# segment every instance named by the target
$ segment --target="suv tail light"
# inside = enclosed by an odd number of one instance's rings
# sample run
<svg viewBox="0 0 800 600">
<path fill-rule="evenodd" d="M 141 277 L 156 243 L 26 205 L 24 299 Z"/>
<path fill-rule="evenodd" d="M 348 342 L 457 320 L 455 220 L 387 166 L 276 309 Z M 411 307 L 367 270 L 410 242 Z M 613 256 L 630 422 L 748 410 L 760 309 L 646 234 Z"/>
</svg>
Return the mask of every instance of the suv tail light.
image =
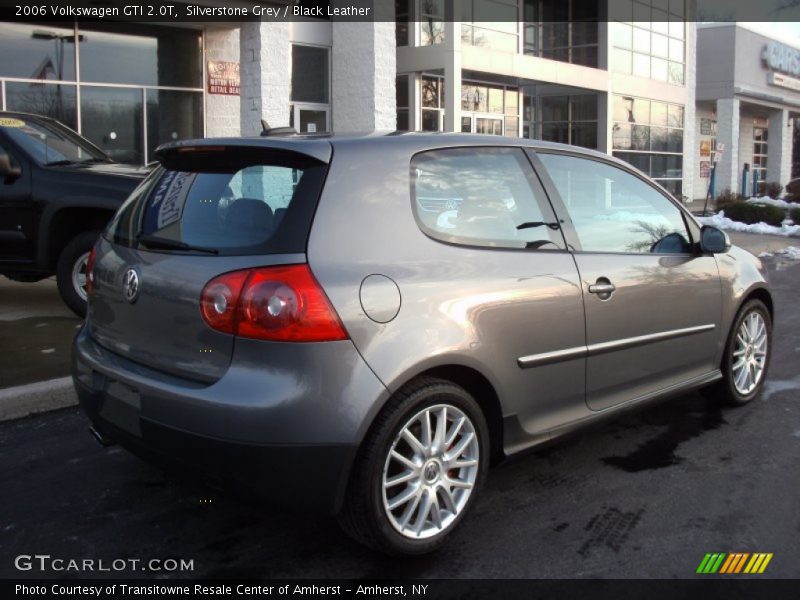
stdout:
<svg viewBox="0 0 800 600">
<path fill-rule="evenodd" d="M 217 277 L 208 282 L 201 293 L 200 308 L 203 319 L 213 329 L 243 337 L 266 340 L 304 342 L 345 340 L 348 336 L 338 316 L 306 264 L 291 265 L 257 268 L 227 273 Z"/>
<path fill-rule="evenodd" d="M 92 247 L 87 260 L 86 269 L 86 281 L 85 285 L 87 297 L 92 295 L 94 290 L 94 272 L 93 274 L 96 258 L 96 247 Z"/>
</svg>

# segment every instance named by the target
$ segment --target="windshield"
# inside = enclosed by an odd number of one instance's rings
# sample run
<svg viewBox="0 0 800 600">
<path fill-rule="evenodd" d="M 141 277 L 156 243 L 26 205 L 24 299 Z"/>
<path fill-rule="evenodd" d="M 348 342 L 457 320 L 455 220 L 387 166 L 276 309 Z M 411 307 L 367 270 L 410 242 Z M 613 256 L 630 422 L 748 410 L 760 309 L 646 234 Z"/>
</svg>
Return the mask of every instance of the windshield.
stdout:
<svg viewBox="0 0 800 600">
<path fill-rule="evenodd" d="M 101 150 L 66 127 L 55 122 L 44 121 L 40 122 L 27 121 L 23 118 L 6 118 L 0 119 L 0 127 L 21 149 L 32 157 L 37 163 L 45 165 L 100 161 L 105 162 L 110 162 L 109 157 Z"/>
</svg>

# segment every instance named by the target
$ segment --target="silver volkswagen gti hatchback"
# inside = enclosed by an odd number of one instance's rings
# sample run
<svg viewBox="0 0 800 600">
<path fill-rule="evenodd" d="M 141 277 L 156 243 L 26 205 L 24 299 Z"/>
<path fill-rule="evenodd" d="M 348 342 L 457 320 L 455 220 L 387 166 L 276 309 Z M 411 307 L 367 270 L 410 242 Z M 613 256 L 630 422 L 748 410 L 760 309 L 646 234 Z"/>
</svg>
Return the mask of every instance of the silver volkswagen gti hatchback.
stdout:
<svg viewBox="0 0 800 600">
<path fill-rule="evenodd" d="M 396 134 L 342 137 L 274 137 L 177 142 L 158 149 L 159 166 L 129 197 L 91 253 L 88 318 L 74 341 L 73 382 L 98 438 L 119 443 L 138 454 L 235 481 L 288 508 L 332 513 L 355 539 L 389 554 L 421 554 L 437 548 L 469 512 L 492 463 L 629 408 L 702 387 L 721 400 L 740 406 L 758 396 L 770 359 L 773 304 L 760 260 L 730 244 L 724 232 L 701 225 L 661 187 L 623 162 L 594 151 L 528 140 L 455 134 Z"/>
</svg>

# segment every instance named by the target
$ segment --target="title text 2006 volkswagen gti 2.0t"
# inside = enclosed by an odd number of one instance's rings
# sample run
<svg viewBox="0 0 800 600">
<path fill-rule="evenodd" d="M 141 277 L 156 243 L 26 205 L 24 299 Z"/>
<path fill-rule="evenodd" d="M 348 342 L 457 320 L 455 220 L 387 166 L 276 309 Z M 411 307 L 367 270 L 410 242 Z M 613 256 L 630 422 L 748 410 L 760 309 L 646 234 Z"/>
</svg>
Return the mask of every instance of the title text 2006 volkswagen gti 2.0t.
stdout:
<svg viewBox="0 0 800 600">
<path fill-rule="evenodd" d="M 160 164 L 120 209 L 91 254 L 88 319 L 74 341 L 74 382 L 98 435 L 145 454 L 203 470 L 242 483 L 291 508 L 335 513 L 346 531 L 365 544 L 389 553 L 419 554 L 438 548 L 471 510 L 491 463 L 630 407 L 702 386 L 728 404 L 746 404 L 760 392 L 769 364 L 773 305 L 760 260 L 730 244 L 723 231 L 699 224 L 659 186 L 621 161 L 599 153 L 555 144 L 485 136 L 405 134 L 342 137 L 298 136 L 203 140 L 169 144 L 158 150 Z"/>
</svg>

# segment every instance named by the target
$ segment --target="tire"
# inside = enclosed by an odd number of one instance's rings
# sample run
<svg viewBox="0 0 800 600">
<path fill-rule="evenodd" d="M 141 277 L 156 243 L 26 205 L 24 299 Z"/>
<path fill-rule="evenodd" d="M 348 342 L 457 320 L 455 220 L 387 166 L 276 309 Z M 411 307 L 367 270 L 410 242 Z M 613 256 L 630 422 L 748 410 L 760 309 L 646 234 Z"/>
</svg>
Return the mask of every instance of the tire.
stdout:
<svg viewBox="0 0 800 600">
<path fill-rule="evenodd" d="M 73 269 L 80 269 L 80 263 L 85 261 L 94 244 L 101 234 L 98 230 L 81 233 L 75 237 L 62 249 L 57 262 L 56 274 L 58 290 L 64 303 L 77 315 L 82 318 L 86 316 L 87 304 L 85 291 L 80 289 L 78 283 L 73 276 Z"/>
<path fill-rule="evenodd" d="M 767 376 L 771 355 L 772 331 L 772 320 L 768 309 L 762 301 L 755 299 L 746 302 L 739 311 L 733 323 L 725 348 L 721 366 L 723 379 L 705 390 L 706 395 L 730 406 L 742 406 L 750 402 L 759 395 Z M 757 375 L 753 374 L 750 385 L 743 385 L 742 370 L 736 368 L 741 356 L 749 356 L 757 362 L 763 351 L 762 368 Z M 767 337 L 760 343 L 748 343 L 747 335 L 743 331 L 745 322 L 760 324 L 757 331 L 763 331 Z M 742 348 L 749 345 L 758 351 L 749 353 Z M 753 368 L 748 370 L 748 377 L 757 369 Z M 760 336 L 756 335 L 756 342 L 759 342 Z"/>
<path fill-rule="evenodd" d="M 396 393 L 378 415 L 360 449 L 351 473 L 343 508 L 338 517 L 340 525 L 354 539 L 374 549 L 390 555 L 420 555 L 436 550 L 460 523 L 473 504 L 485 479 L 489 463 L 489 434 L 483 413 L 474 398 L 462 388 L 445 380 L 421 377 Z M 420 446 L 415 447 L 402 435 L 405 429 L 424 444 L 423 421 L 428 414 L 432 441 L 423 455 Z M 389 455 L 392 450 L 408 458 L 413 455 L 414 470 Z M 393 477 L 409 479 L 385 488 L 385 480 Z M 405 496 L 410 498 L 392 510 L 389 505 Z M 443 414 L 446 429 L 439 430 Z M 429 501 L 430 505 L 422 520 L 423 509 Z M 459 429 L 457 424 L 462 417 L 466 418 Z M 454 479 L 460 482 L 455 485 L 450 484 Z M 448 456 L 448 450 L 458 454 Z"/>
</svg>

